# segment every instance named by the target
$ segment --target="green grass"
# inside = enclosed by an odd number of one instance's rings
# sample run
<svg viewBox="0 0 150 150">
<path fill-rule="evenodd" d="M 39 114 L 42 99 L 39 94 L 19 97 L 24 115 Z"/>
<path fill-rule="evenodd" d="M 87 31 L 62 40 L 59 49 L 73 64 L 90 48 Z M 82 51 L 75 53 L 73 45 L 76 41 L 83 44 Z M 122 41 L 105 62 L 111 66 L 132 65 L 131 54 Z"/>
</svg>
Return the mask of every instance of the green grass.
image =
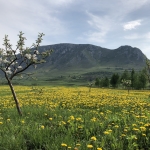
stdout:
<svg viewBox="0 0 150 150">
<path fill-rule="evenodd" d="M 134 135 L 130 128 L 129 133 L 128 139 L 125 137 L 120 138 L 120 128 L 124 128 L 132 119 L 128 120 L 127 117 L 125 120 L 118 116 L 119 110 L 115 110 L 115 113 L 108 115 L 109 118 L 104 122 L 99 123 L 95 122 L 90 122 L 93 115 L 96 117 L 100 117 L 100 115 L 95 115 L 93 109 L 93 114 L 91 109 L 82 110 L 82 109 L 77 110 L 63 109 L 48 110 L 43 107 L 27 107 L 23 108 L 24 112 L 24 116 L 20 117 L 16 116 L 16 110 L 3 110 L 1 115 L 3 116 L 3 124 L 0 125 L 1 131 L 1 135 L 0 139 L 1 143 L 0 145 L 0 149 L 14 150 L 21 150 L 19 149 L 28 150 L 34 150 L 38 149 L 45 150 L 61 150 L 66 149 L 61 146 L 62 143 L 67 143 L 68 146 L 75 147 L 78 142 L 81 146 L 80 147 L 81 150 L 86 150 L 88 144 L 96 145 L 94 147 L 103 147 L 103 149 L 107 150 L 111 149 L 112 150 L 118 149 L 133 150 L 138 146 L 137 143 L 139 144 L 141 148 L 147 149 L 150 145 L 149 141 L 149 137 L 146 138 L 141 136 L 141 133 Z M 81 121 L 72 121 L 68 124 L 68 118 L 73 114 L 77 117 L 83 116 L 84 113 L 84 118 L 81 117 Z M 108 135 L 104 135 L 104 131 L 111 130 L 113 129 L 113 133 L 109 133 Z M 97 141 L 89 140 L 93 136 L 97 137 Z M 116 123 L 119 127 L 119 129 L 115 127 Z M 50 117 L 53 120 L 49 120 Z M 119 142 L 120 139 L 123 142 Z M 137 136 L 138 140 L 135 139 Z M 7 120 L 10 119 L 10 121 Z M 78 127 L 81 126 L 81 128 Z"/>
<path fill-rule="evenodd" d="M 17 112 L 15 107 L 10 107 L 13 105 L 13 101 L 8 94 L 9 90 L 6 86 L 2 86 L 0 95 L 2 99 L 8 98 L 4 101 L 1 101 L 0 108 L 0 149 L 5 150 L 67 150 L 69 146 L 73 150 L 76 146 L 80 150 L 87 150 L 89 145 L 93 146 L 92 150 L 97 150 L 97 148 L 101 148 L 104 150 L 149 150 L 150 144 L 150 126 L 149 122 L 150 106 L 150 99 L 143 99 L 148 95 L 148 91 L 131 91 L 131 95 L 127 95 L 127 91 L 120 90 L 100 89 L 92 89 L 90 93 L 87 88 L 72 87 L 68 88 L 56 87 L 54 88 L 46 86 L 45 87 L 43 95 L 39 95 L 38 91 L 33 92 L 30 87 L 16 86 L 18 96 L 24 105 L 22 107 L 23 115 L 22 117 L 18 116 Z M 67 147 L 63 147 L 61 143 L 67 144 Z M 96 140 L 91 140 L 92 136 L 96 138 Z M 55 103 L 58 105 L 54 107 Z M 143 131 L 140 130 L 142 126 Z M 42 88 L 41 86 L 36 88 Z M 26 103 L 28 101 L 28 106 Z"/>
</svg>

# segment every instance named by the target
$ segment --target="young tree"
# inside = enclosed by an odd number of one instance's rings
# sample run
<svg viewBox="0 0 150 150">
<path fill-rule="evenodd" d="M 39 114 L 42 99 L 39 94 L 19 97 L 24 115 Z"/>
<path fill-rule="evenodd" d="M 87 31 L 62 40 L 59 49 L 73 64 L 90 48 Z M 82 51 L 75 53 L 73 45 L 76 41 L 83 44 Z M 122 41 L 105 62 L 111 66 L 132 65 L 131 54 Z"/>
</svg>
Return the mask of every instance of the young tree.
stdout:
<svg viewBox="0 0 150 150">
<path fill-rule="evenodd" d="M 124 80 L 130 80 L 130 76 L 128 70 L 124 70 L 123 74 L 122 74 L 120 79 L 121 81 Z"/>
<path fill-rule="evenodd" d="M 135 72 L 133 77 L 134 77 L 133 83 L 131 80 L 132 85 L 131 86 L 133 85 L 133 89 L 140 89 L 141 87 L 141 82 L 139 80 L 139 72 Z"/>
<path fill-rule="evenodd" d="M 129 93 L 129 92 L 131 85 L 131 80 L 122 80 L 122 84 L 125 86 L 128 91 L 128 95 Z"/>
<path fill-rule="evenodd" d="M 150 82 L 150 62 L 146 57 L 146 70 L 147 70 L 146 74 L 149 84 Z"/>
<path fill-rule="evenodd" d="M 22 35 L 25 33 L 20 32 L 18 36 L 19 36 L 19 41 L 17 42 L 16 49 L 12 49 L 12 45 L 9 42 L 8 35 L 5 35 L 4 40 L 4 44 L 3 44 L 5 48 L 3 49 L 2 47 L 0 50 L 0 70 L 3 72 L 9 86 L 11 90 L 13 97 L 15 101 L 16 107 L 19 114 L 19 115 L 23 115 L 22 114 L 16 94 L 13 86 L 12 81 L 14 77 L 19 75 L 22 76 L 22 73 L 26 70 L 31 66 L 34 66 L 36 69 L 36 65 L 39 64 L 43 63 L 45 62 L 45 58 L 49 56 L 51 54 L 52 50 L 48 50 L 44 52 L 39 52 L 38 49 L 42 41 L 42 37 L 45 35 L 43 33 L 39 33 L 38 37 L 35 44 L 33 44 L 30 48 L 26 47 L 26 48 L 24 47 L 26 38 Z M 30 75 L 29 73 L 28 75 Z"/>
<path fill-rule="evenodd" d="M 143 90 L 146 86 L 147 82 L 146 71 L 146 69 L 143 69 L 139 74 L 139 82 L 141 82 L 141 88 L 143 88 Z"/>
<path fill-rule="evenodd" d="M 95 81 L 95 86 L 99 87 L 100 86 L 100 82 L 99 78 L 96 78 Z"/>
<path fill-rule="evenodd" d="M 113 74 L 111 78 L 110 83 L 114 88 L 116 88 L 119 82 L 119 75 L 117 74 Z"/>
<path fill-rule="evenodd" d="M 108 77 L 104 77 L 106 78 L 102 78 L 100 82 L 101 87 L 109 87 L 109 81 Z"/>
<path fill-rule="evenodd" d="M 109 81 L 108 77 L 105 77 L 104 82 L 104 87 L 109 87 Z"/>
<path fill-rule="evenodd" d="M 135 78 L 135 73 L 134 69 L 132 69 L 131 74 L 131 86 L 133 90 Z"/>
<path fill-rule="evenodd" d="M 143 89 L 145 88 L 147 83 L 146 71 L 144 68 L 142 71 L 134 73 L 133 87 L 133 88 L 138 90 Z"/>
</svg>

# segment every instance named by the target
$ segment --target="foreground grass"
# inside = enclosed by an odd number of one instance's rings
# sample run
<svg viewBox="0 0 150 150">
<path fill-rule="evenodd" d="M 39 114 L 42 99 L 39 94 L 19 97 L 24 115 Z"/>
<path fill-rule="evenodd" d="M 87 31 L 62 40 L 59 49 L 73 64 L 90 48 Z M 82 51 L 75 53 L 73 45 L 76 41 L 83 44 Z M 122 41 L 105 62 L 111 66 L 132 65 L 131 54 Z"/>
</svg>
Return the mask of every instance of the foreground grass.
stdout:
<svg viewBox="0 0 150 150">
<path fill-rule="evenodd" d="M 19 117 L 16 110 L 14 102 L 7 86 L 0 86 L 0 149 L 7 150 L 40 150 L 58 150 L 75 149 L 84 150 L 91 149 L 96 150 L 100 149 L 107 150 L 148 150 L 150 146 L 150 108 L 149 91 L 131 91 L 129 96 L 125 90 L 102 89 L 91 89 L 91 91 L 85 87 L 80 88 L 50 87 L 41 87 L 35 88 L 19 86 L 15 87 L 19 99 L 22 107 L 23 117 Z"/>
</svg>

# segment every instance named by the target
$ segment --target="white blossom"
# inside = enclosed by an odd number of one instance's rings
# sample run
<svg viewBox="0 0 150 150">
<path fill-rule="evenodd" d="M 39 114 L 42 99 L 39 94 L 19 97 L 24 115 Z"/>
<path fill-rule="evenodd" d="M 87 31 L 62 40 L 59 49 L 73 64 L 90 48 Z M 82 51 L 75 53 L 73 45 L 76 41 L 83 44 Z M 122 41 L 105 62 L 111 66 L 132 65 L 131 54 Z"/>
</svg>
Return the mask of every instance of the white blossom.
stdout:
<svg viewBox="0 0 150 150">
<path fill-rule="evenodd" d="M 35 54 L 39 54 L 39 51 L 37 50 L 34 51 Z"/>
<path fill-rule="evenodd" d="M 2 61 L 4 62 L 2 63 L 8 63 L 9 61 L 8 62 L 6 59 Z"/>
<path fill-rule="evenodd" d="M 20 78 L 22 79 L 23 77 L 21 74 Z"/>
<path fill-rule="evenodd" d="M 18 66 L 18 69 L 22 69 L 22 66 Z"/>
<path fill-rule="evenodd" d="M 27 59 L 31 59 L 31 54 L 25 54 L 25 56 Z"/>
<path fill-rule="evenodd" d="M 35 70 L 37 67 L 37 65 L 34 65 Z"/>
<path fill-rule="evenodd" d="M 33 54 L 33 60 L 37 60 L 37 58 L 36 54 Z"/>
<path fill-rule="evenodd" d="M 7 70 L 6 72 L 5 70 L 6 74 L 11 74 L 13 73 L 9 70 Z"/>
</svg>

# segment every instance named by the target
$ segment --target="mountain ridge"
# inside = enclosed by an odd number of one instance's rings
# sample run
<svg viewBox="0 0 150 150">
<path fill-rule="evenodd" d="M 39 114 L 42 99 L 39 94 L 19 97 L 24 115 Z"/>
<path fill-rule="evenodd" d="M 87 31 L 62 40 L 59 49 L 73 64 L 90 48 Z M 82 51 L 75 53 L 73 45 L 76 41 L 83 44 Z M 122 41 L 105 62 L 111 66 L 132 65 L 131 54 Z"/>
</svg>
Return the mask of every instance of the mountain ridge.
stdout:
<svg viewBox="0 0 150 150">
<path fill-rule="evenodd" d="M 55 68 L 59 69 L 66 68 L 71 68 L 75 67 L 80 68 L 88 68 L 96 66 L 119 67 L 128 67 L 135 68 L 139 69 L 144 67 L 145 65 L 145 60 L 146 56 L 143 54 L 141 50 L 135 47 L 132 47 L 127 45 L 118 47 L 117 49 L 109 49 L 89 44 L 79 44 L 63 43 L 59 43 L 61 44 L 56 44 L 44 46 L 39 46 L 39 51 L 43 51 L 47 49 L 53 49 L 52 55 L 47 59 L 47 63 L 43 65 L 46 66 L 51 66 L 51 68 Z"/>
<path fill-rule="evenodd" d="M 126 45 L 125 46 L 121 46 L 115 49 L 110 49 L 97 46 L 89 44 L 77 44 L 65 43 L 61 43 L 57 44 L 42 46 L 40 46 L 38 50 L 41 52 L 46 50 L 53 49 L 52 54 L 46 58 L 46 63 L 39 64 L 37 68 L 30 67 L 25 71 L 28 72 L 33 73 L 33 78 L 29 78 L 29 81 L 23 78 L 22 84 L 29 85 L 50 85 L 48 84 L 55 85 L 85 85 L 89 81 L 93 80 L 98 77 L 111 77 L 112 74 L 116 72 L 121 74 L 125 69 L 128 70 L 134 69 L 136 71 L 142 70 L 145 66 L 145 61 L 146 57 L 140 49 Z M 18 77 L 14 82 L 18 83 Z M 0 74 L 3 78 L 5 74 Z M 34 77 L 38 80 L 33 80 Z"/>
</svg>

